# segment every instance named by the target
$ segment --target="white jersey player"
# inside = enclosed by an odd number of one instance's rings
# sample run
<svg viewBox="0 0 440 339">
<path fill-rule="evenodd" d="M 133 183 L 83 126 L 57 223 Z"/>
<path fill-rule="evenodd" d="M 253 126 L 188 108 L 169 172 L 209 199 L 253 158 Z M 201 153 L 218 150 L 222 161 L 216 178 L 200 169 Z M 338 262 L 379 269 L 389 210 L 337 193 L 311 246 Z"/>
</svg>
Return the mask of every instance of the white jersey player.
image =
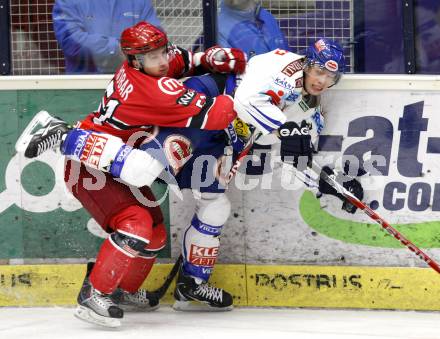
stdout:
<svg viewBox="0 0 440 339">
<path fill-rule="evenodd" d="M 262 136 L 257 139 L 257 143 L 270 144 L 281 142 L 280 151 L 281 159 L 285 162 L 290 162 L 306 175 L 302 178 L 311 178 L 321 193 L 332 194 L 344 201 L 343 209 L 350 213 L 355 213 L 356 207 L 348 203 L 330 187 L 315 173 L 309 169 L 312 161 L 313 153 L 317 153 L 319 136 L 324 127 L 324 118 L 322 114 L 319 99 L 320 94 L 336 84 L 344 71 L 345 63 L 342 47 L 337 43 L 328 39 L 323 38 L 317 40 L 308 48 L 305 56 L 278 49 L 255 57 L 249 60 L 245 74 L 237 78 L 239 83 L 234 96 L 234 108 L 239 118 L 256 129 Z M 359 181 L 349 179 L 344 181 L 344 186 L 359 198 L 363 198 L 363 191 Z M 327 174 L 334 174 L 333 170 L 328 167 L 323 167 Z M 305 184 L 310 182 L 306 179 Z"/>
</svg>

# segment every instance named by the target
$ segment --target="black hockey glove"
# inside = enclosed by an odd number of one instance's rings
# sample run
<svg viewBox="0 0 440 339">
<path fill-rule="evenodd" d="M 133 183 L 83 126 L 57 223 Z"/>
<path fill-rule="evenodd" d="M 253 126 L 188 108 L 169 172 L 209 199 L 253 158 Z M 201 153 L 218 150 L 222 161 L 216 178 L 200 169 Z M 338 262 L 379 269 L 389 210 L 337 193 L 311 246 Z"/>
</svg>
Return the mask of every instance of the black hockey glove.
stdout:
<svg viewBox="0 0 440 339">
<path fill-rule="evenodd" d="M 321 193 L 326 194 L 332 195 L 337 197 L 343 201 L 342 209 L 349 213 L 356 213 L 357 207 L 352 204 L 345 199 L 343 195 L 339 193 L 329 184 L 324 180 L 321 174 L 319 182 L 319 189 Z M 359 181 L 355 179 L 341 173 L 342 178 L 344 179 L 342 183 L 343 187 L 351 193 L 360 200 L 362 200 L 364 195 L 362 186 Z M 322 172 L 324 172 L 328 175 L 336 175 L 334 171 L 327 166 L 322 167 Z"/>
<path fill-rule="evenodd" d="M 309 133 L 309 130 L 304 119 L 300 127 L 296 122 L 290 121 L 283 124 L 278 130 L 281 143 L 280 154 L 283 162 L 292 164 L 300 170 L 304 170 L 307 166 L 311 166 L 313 154 L 313 147 L 311 141 L 311 137 Z"/>
</svg>

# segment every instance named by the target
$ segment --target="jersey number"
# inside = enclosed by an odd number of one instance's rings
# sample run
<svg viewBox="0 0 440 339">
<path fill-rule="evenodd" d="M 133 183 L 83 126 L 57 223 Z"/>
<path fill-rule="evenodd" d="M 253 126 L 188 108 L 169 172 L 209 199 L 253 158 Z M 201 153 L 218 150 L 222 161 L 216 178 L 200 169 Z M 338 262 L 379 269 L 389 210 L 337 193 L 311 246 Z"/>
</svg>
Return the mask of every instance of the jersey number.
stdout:
<svg viewBox="0 0 440 339">
<path fill-rule="evenodd" d="M 105 96 L 103 97 L 98 109 L 100 116 L 94 119 L 98 121 L 102 124 L 105 120 L 111 119 L 117 108 L 120 104 L 119 100 L 115 99 L 109 99 L 112 95 L 114 91 L 114 81 L 112 80 L 107 87 L 105 94 Z"/>
</svg>

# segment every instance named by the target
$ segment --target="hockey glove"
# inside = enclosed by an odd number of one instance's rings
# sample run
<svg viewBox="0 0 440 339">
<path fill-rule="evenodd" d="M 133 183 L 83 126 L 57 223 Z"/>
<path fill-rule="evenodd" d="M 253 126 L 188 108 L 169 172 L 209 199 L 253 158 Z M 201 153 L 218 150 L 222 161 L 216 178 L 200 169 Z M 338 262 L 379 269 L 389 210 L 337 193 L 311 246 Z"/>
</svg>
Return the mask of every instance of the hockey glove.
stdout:
<svg viewBox="0 0 440 339">
<path fill-rule="evenodd" d="M 343 201 L 342 209 L 349 213 L 356 213 L 357 207 L 352 204 L 345 199 L 343 195 L 339 193 L 328 183 L 323 179 L 323 175 L 321 174 L 319 182 L 319 191 L 324 194 L 329 194 L 337 197 Z M 338 175 L 342 176 L 343 181 L 342 183 L 343 187 L 351 193 L 357 198 L 362 201 L 364 194 L 362 186 L 359 181 L 354 178 L 348 176 L 341 173 Z M 330 176 L 335 176 L 337 180 L 339 178 L 334 171 L 327 166 L 322 167 L 322 172 L 324 172 Z M 337 181 L 340 182 L 340 180 Z"/>
<path fill-rule="evenodd" d="M 202 55 L 201 53 L 200 63 L 204 68 L 212 72 L 223 73 L 235 73 L 240 74 L 245 71 L 246 63 L 246 54 L 242 50 L 234 48 L 223 48 L 219 46 L 209 47 Z"/>
<path fill-rule="evenodd" d="M 311 142 L 311 137 L 306 122 L 303 120 L 300 127 L 296 122 L 288 121 L 281 126 L 278 131 L 281 144 L 280 153 L 282 162 L 289 163 L 300 170 L 303 170 L 311 166 L 314 149 Z"/>
</svg>

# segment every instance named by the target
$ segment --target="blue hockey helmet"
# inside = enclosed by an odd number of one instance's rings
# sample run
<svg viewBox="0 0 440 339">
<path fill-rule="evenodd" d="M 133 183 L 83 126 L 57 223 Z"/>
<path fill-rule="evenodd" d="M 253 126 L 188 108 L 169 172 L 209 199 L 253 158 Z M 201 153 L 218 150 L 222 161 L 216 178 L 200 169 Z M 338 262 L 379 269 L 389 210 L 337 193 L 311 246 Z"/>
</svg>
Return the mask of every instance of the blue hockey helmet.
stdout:
<svg viewBox="0 0 440 339">
<path fill-rule="evenodd" d="M 345 59 L 343 53 L 343 49 L 341 45 L 335 41 L 328 39 L 324 38 L 320 38 L 308 47 L 306 53 L 306 65 L 309 66 L 316 65 L 329 71 L 337 74 L 335 83 L 339 80 L 340 76 L 345 70 Z"/>
</svg>

